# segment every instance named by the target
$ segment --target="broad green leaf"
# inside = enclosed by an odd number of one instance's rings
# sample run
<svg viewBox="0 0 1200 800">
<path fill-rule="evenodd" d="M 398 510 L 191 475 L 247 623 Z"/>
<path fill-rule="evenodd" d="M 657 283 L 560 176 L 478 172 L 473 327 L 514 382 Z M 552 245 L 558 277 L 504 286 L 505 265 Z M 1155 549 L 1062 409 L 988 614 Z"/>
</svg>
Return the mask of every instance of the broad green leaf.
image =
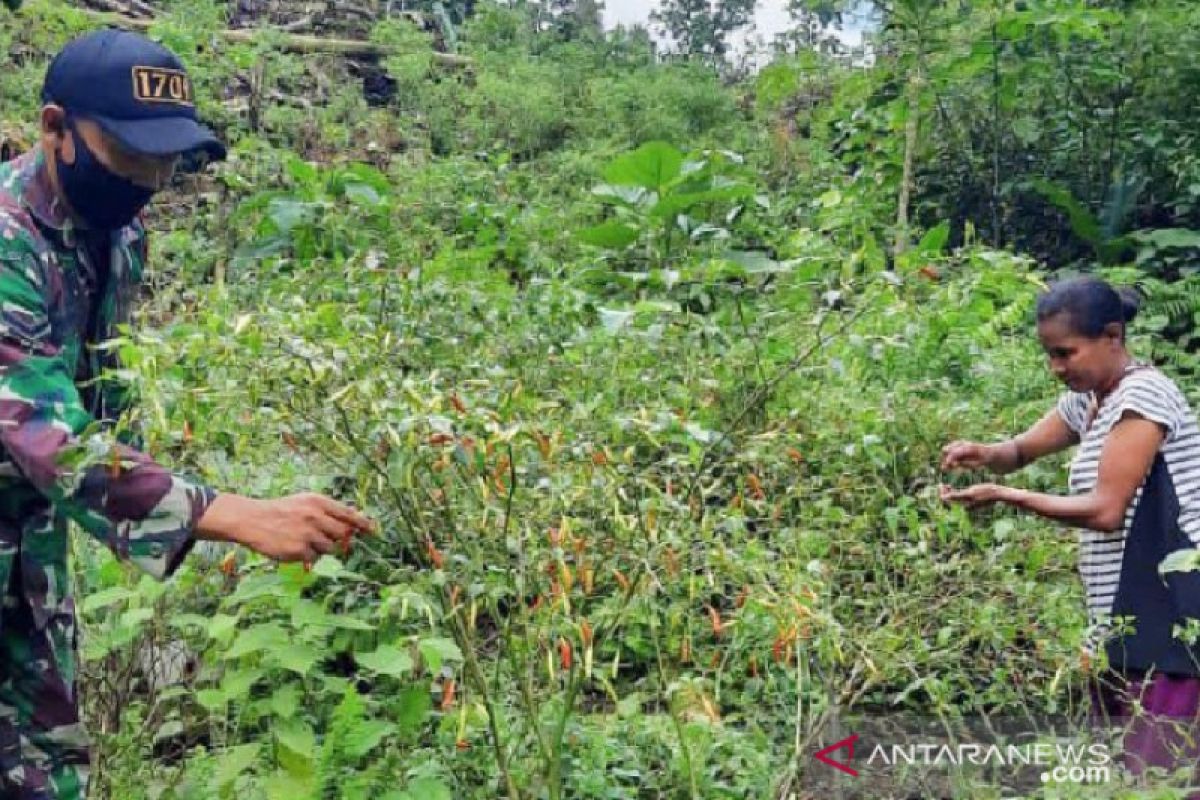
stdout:
<svg viewBox="0 0 1200 800">
<path fill-rule="evenodd" d="M 453 800 L 450 791 L 439 779 L 426 777 L 413 780 L 408 786 L 407 793 L 411 800 Z"/>
<path fill-rule="evenodd" d="M 300 690 L 295 684 L 289 683 L 277 689 L 270 699 L 270 707 L 273 713 L 279 717 L 285 719 L 292 717 L 299 708 Z"/>
<path fill-rule="evenodd" d="M 419 644 L 419 650 L 424 661 L 432 674 L 440 670 L 443 661 L 462 662 L 462 653 L 454 642 L 448 639 L 435 637 L 421 640 Z"/>
<path fill-rule="evenodd" d="M 1033 188 L 1066 213 L 1072 229 L 1080 238 L 1095 246 L 1099 246 L 1102 240 L 1100 221 L 1065 188 L 1044 179 L 1034 179 L 1031 183 Z"/>
<path fill-rule="evenodd" d="M 316 737 L 312 728 L 303 720 L 294 718 L 278 722 L 275 726 L 273 732 L 279 744 L 297 755 L 309 760 L 313 759 L 316 751 Z"/>
<path fill-rule="evenodd" d="M 928 231 L 922 238 L 917 246 L 917 250 L 921 255 L 930 256 L 940 254 L 948 241 L 950 233 L 950 221 L 944 221 Z"/>
<path fill-rule="evenodd" d="M 397 702 L 395 718 L 400 730 L 406 732 L 410 732 L 418 730 L 432 708 L 432 700 L 429 690 L 423 686 L 411 686 L 403 689 Z"/>
<path fill-rule="evenodd" d="M 132 629 L 138 629 L 145 623 L 154 617 L 154 610 L 151 608 L 134 608 L 126 611 L 119 617 L 119 623 L 123 626 Z"/>
<path fill-rule="evenodd" d="M 132 591 L 124 587 L 115 586 L 92 594 L 85 598 L 79 607 L 83 613 L 88 614 L 135 596 Z"/>
<path fill-rule="evenodd" d="M 288 233 L 298 225 L 308 222 L 313 216 L 317 205 L 287 198 L 274 198 L 269 205 L 269 214 L 270 218 L 280 233 Z"/>
<path fill-rule="evenodd" d="M 1152 245 L 1159 249 L 1181 248 L 1190 249 L 1200 249 L 1200 231 L 1182 228 L 1169 228 L 1147 231 L 1140 231 L 1129 235 L 1130 238 L 1136 241 Z"/>
<path fill-rule="evenodd" d="M 268 650 L 276 650 L 285 646 L 290 640 L 287 632 L 277 623 L 264 623 L 244 630 L 239 633 L 231 647 L 224 653 L 223 658 L 228 659 L 238 658 L 248 654 Z"/>
<path fill-rule="evenodd" d="M 370 720 L 363 720 L 354 725 L 345 735 L 343 743 L 348 754 L 355 758 L 361 758 L 382 742 L 387 735 L 395 732 L 395 725 L 389 722 Z"/>
<path fill-rule="evenodd" d="M 195 695 L 196 700 L 203 708 L 211 713 L 215 712 L 224 707 L 227 701 L 225 693 L 220 689 L 210 689 L 198 690 Z"/>
<path fill-rule="evenodd" d="M 228 673 L 223 678 L 221 682 L 221 689 L 227 701 L 233 701 L 246 696 L 254 684 L 263 677 L 264 673 L 262 669 L 247 669 Z"/>
<path fill-rule="evenodd" d="M 281 648 L 268 652 L 268 660 L 274 665 L 305 676 L 321 658 L 321 653 L 314 647 L 301 642 L 294 642 Z"/>
<path fill-rule="evenodd" d="M 315 773 L 304 775 L 297 775 L 281 769 L 265 781 L 265 789 L 267 800 L 296 800 L 313 797 L 317 789 Z"/>
<path fill-rule="evenodd" d="M 666 142 L 648 142 L 632 152 L 620 156 L 611 163 L 604 173 L 605 180 L 610 184 L 639 186 L 651 190 L 659 190 L 680 176 L 683 160 L 683 154 Z"/>
<path fill-rule="evenodd" d="M 341 579 L 351 581 L 365 581 L 367 577 L 347 569 L 343 563 L 335 557 L 330 555 L 324 555 L 313 565 L 312 574 L 326 579 Z"/>
<path fill-rule="evenodd" d="M 754 196 L 754 188 L 750 185 L 734 184 L 702 191 L 682 193 L 674 192 L 666 195 L 649 210 L 650 216 L 661 219 L 667 219 L 706 203 L 725 203 Z"/>
<path fill-rule="evenodd" d="M 244 773 L 253 765 L 257 758 L 261 746 L 257 743 L 252 743 L 230 748 L 219 757 L 213 777 L 213 784 L 218 792 L 224 792 Z"/>
<path fill-rule="evenodd" d="M 601 184 L 592 188 L 591 193 L 596 196 L 607 200 L 611 200 L 630 209 L 636 207 L 648 197 L 653 197 L 657 195 L 639 186 L 617 186 L 605 184 Z"/>
<path fill-rule="evenodd" d="M 413 669 L 414 663 L 412 657 L 406 652 L 392 646 L 385 645 L 372 652 L 366 653 L 356 653 L 354 657 L 357 663 L 370 671 L 380 674 L 395 677 L 406 675 Z"/>
<path fill-rule="evenodd" d="M 1163 559 L 1158 568 L 1159 574 L 1165 574 L 1173 572 L 1181 572 L 1200 571 L 1200 549 L 1191 548 L 1176 550 Z"/>
<path fill-rule="evenodd" d="M 626 247 L 637 241 L 639 234 L 639 229 L 631 224 L 615 221 L 610 221 L 594 227 L 584 229 L 578 232 L 579 239 L 585 243 L 590 245 L 612 249 L 618 249 Z"/>
</svg>

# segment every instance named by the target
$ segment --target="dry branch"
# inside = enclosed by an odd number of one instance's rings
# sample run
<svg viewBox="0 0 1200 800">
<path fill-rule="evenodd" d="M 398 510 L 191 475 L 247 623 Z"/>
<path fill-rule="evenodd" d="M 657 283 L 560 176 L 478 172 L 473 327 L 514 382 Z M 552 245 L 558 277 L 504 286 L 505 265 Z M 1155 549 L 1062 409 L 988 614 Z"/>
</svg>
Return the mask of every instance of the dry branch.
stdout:
<svg viewBox="0 0 1200 800">
<path fill-rule="evenodd" d="M 300 53 L 326 53 L 353 56 L 383 56 L 401 53 L 398 47 L 359 40 L 332 38 L 281 32 L 281 46 L 285 51 Z M 80 9 L 87 15 L 101 21 L 127 28 L 145 30 L 152 26 L 154 21 L 87 9 Z M 434 51 L 430 54 L 434 62 L 444 67 L 467 68 L 473 63 L 468 57 Z M 224 39 L 236 42 L 253 42 L 259 34 L 258 29 L 224 29 L 216 33 Z"/>
</svg>

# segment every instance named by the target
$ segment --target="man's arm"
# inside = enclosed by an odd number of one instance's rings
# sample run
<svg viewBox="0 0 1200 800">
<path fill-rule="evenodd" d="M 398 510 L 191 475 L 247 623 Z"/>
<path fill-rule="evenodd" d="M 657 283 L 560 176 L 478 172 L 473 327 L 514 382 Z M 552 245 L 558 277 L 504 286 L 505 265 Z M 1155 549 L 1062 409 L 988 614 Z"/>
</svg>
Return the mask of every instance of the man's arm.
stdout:
<svg viewBox="0 0 1200 800">
<path fill-rule="evenodd" d="M 0 443 L 23 476 L 55 506 L 120 556 L 159 578 L 171 575 L 193 544 L 193 529 L 217 495 L 212 489 L 172 473 L 145 455 L 97 434 L 81 438 L 95 423 L 82 403 L 71 369 L 52 340 L 46 293 L 49 281 L 32 245 L 22 239 L 28 235 L 10 218 L 0 217 L 0 372 Z"/>
<path fill-rule="evenodd" d="M 116 554 L 161 579 L 173 574 L 198 537 L 242 544 L 276 560 L 310 561 L 348 545 L 352 534 L 376 529 L 372 520 L 326 497 L 306 493 L 267 501 L 223 494 L 171 472 L 141 452 L 89 431 L 98 427 L 83 405 L 72 372 L 52 338 L 46 293 L 50 282 L 23 228 L 0 212 L 0 443 L 23 476 L 48 500 Z"/>
</svg>

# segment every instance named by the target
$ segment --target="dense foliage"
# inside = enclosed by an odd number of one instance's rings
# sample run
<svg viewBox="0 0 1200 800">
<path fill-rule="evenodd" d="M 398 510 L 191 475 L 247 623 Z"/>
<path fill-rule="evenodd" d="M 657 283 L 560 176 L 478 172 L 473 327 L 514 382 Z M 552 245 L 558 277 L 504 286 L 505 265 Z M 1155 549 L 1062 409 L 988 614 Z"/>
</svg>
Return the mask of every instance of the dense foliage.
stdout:
<svg viewBox="0 0 1200 800">
<path fill-rule="evenodd" d="M 670 3 L 660 19 L 698 38 L 681 55 L 661 61 L 646 30 L 599 31 L 595 3 L 437 3 L 466 70 L 435 62 L 431 33 L 397 17 L 372 24 L 381 58 L 289 52 L 278 30 L 241 41 L 217 36 L 231 10 L 215 0 L 168 0 L 150 30 L 189 63 L 207 116 L 231 143 L 230 160 L 181 185 L 153 209 L 153 274 L 137 324 L 119 341 L 151 452 L 222 487 L 264 496 L 311 488 L 354 502 L 384 523 L 381 535 L 307 571 L 204 547 L 169 585 L 141 579 L 83 538 L 76 542 L 88 718 L 97 746 L 100 798 L 453 798 L 788 797 L 811 760 L 808 736 L 829 706 L 941 714 L 1059 710 L 1079 704 L 1084 617 L 1071 532 L 1004 512 L 972 516 L 937 502 L 937 452 L 952 437 L 1000 438 L 1038 419 L 1058 393 L 1031 336 L 1032 302 L 1051 271 L 1068 266 L 1139 282 L 1151 299 L 1133 344 L 1184 380 L 1194 374 L 1195 258 L 1200 246 L 1199 6 L 1180 0 L 883 3 L 870 60 L 823 45 L 841 3 L 793 2 L 800 31 L 767 67 L 736 79 L 723 63 L 727 18 L 746 3 Z M 98 18 L 67 3 L 29 0 L 15 18 L 0 10 L 0 123 L 12 142 L 35 141 L 36 93 L 48 54 Z M 1059 459 L 1011 479 L 1050 491 L 1065 491 Z"/>
</svg>

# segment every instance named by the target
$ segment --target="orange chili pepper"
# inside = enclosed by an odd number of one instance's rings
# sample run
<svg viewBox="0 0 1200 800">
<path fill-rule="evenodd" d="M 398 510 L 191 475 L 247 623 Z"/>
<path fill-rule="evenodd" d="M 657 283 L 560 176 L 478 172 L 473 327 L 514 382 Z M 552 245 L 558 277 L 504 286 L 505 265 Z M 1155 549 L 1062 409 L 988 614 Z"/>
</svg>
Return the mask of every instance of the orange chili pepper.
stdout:
<svg viewBox="0 0 1200 800">
<path fill-rule="evenodd" d="M 720 636 L 723 630 L 723 624 L 719 613 L 713 606 L 709 605 L 707 608 L 710 619 L 712 630 L 715 636 Z"/>
<path fill-rule="evenodd" d="M 558 648 L 560 660 L 560 664 L 563 670 L 570 670 L 572 665 L 572 651 L 570 643 L 563 638 L 558 639 Z"/>
<path fill-rule="evenodd" d="M 436 547 L 429 536 L 426 536 L 425 544 L 428 558 L 437 570 L 443 567 L 444 560 L 444 556 Z"/>
<path fill-rule="evenodd" d="M 449 400 L 451 404 L 459 414 L 467 414 L 467 409 L 463 401 L 456 394 L 452 393 L 449 396 Z"/>
<path fill-rule="evenodd" d="M 442 699 L 440 709 L 444 712 L 449 710 L 453 706 L 456 692 L 456 686 L 455 679 L 446 679 L 443 688 Z"/>
<path fill-rule="evenodd" d="M 754 498 L 760 500 L 765 498 L 765 493 L 757 476 L 753 474 L 749 474 L 746 479 L 748 485 Z"/>
<path fill-rule="evenodd" d="M 430 446 L 438 446 L 446 444 L 453 441 L 455 437 L 451 434 L 442 432 L 437 432 L 430 435 L 427 441 Z"/>
<path fill-rule="evenodd" d="M 630 583 L 628 579 L 620 570 L 613 568 L 612 571 L 616 580 L 623 591 L 628 591 L 630 587 Z"/>
</svg>

